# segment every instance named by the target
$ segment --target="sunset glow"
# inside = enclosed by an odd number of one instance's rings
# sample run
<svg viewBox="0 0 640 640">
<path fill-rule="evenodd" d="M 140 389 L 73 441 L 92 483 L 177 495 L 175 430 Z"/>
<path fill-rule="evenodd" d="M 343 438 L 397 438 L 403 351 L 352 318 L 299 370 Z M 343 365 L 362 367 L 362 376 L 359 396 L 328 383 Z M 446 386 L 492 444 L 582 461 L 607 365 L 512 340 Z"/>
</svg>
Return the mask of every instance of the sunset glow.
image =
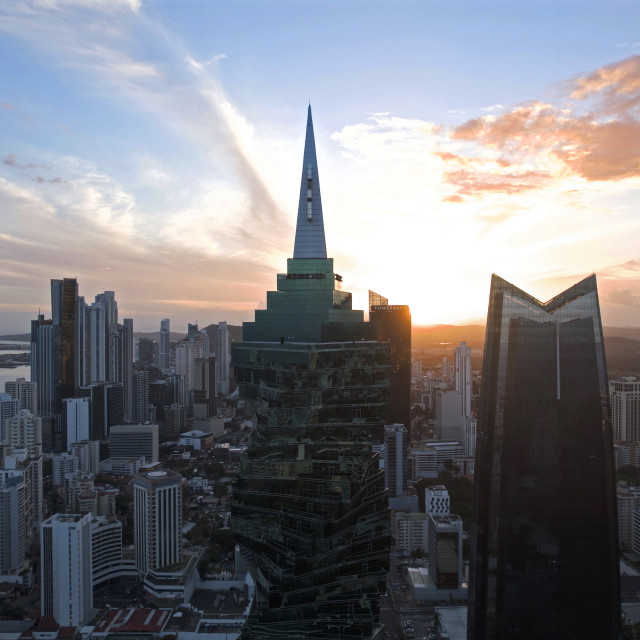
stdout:
<svg viewBox="0 0 640 640">
<path fill-rule="evenodd" d="M 171 317 L 172 326 L 251 320 L 292 253 L 307 100 L 312 103 L 328 252 L 358 308 L 365 308 L 368 288 L 387 296 L 392 304 L 410 304 L 414 324 L 484 322 L 493 271 L 544 301 L 593 272 L 597 273 L 604 325 L 637 326 L 640 321 L 640 43 L 635 41 L 638 18 L 636 2 L 608 3 L 567 3 L 560 14 L 552 4 L 489 3 L 480 15 L 476 3 L 372 3 L 365 17 L 362 2 L 298 6 L 294 3 L 25 0 L 0 6 L 0 212 L 0 332 L 25 332 L 39 308 L 49 314 L 49 278 L 77 277 L 83 296 L 114 289 L 122 317 L 134 317 L 137 330 L 157 330 L 161 317 Z"/>
</svg>

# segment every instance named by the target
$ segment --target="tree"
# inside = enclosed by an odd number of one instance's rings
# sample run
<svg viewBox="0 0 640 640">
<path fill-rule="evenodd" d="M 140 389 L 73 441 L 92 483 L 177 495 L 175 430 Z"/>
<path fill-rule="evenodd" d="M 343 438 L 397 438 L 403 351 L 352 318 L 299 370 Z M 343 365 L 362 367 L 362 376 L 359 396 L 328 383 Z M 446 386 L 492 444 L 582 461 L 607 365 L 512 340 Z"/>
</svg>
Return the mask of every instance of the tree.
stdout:
<svg viewBox="0 0 640 640">
<path fill-rule="evenodd" d="M 200 579 L 204 581 L 210 569 L 210 566 L 207 560 L 203 560 L 199 563 L 198 567 L 199 575 L 200 575 Z"/>
<path fill-rule="evenodd" d="M 216 482 L 213 486 L 213 492 L 215 496 L 216 497 L 220 499 L 221 499 L 226 496 L 228 492 L 227 489 L 226 485 L 221 484 Z"/>
</svg>

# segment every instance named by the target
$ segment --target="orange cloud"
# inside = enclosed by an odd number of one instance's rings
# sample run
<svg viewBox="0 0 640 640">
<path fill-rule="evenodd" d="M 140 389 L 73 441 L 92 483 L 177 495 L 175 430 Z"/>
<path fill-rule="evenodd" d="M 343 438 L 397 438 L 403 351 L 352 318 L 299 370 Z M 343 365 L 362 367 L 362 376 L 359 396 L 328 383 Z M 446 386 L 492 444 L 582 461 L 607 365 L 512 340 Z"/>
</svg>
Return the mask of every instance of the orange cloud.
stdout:
<svg viewBox="0 0 640 640">
<path fill-rule="evenodd" d="M 472 160 L 477 166 L 476 175 L 461 175 L 459 171 L 446 174 L 446 179 L 451 183 L 462 188 L 464 193 L 480 193 L 487 191 L 511 193 L 543 186 L 541 178 L 550 177 L 549 173 L 532 172 L 518 175 L 519 182 L 515 184 L 511 171 L 504 171 L 520 164 L 542 166 L 560 160 L 567 174 L 579 176 L 590 181 L 618 180 L 640 176 L 640 56 L 633 57 L 602 67 L 591 73 L 564 84 L 566 96 L 576 102 L 558 106 L 537 101 L 520 105 L 498 116 L 492 115 L 471 119 L 451 131 L 450 140 L 479 144 L 484 150 L 497 155 L 493 160 L 495 171 L 489 179 L 485 176 L 487 160 Z M 460 164 L 469 164 L 469 157 L 440 152 L 440 157 L 446 161 L 456 161 Z M 474 144 L 471 152 L 477 157 L 477 149 Z"/>
</svg>

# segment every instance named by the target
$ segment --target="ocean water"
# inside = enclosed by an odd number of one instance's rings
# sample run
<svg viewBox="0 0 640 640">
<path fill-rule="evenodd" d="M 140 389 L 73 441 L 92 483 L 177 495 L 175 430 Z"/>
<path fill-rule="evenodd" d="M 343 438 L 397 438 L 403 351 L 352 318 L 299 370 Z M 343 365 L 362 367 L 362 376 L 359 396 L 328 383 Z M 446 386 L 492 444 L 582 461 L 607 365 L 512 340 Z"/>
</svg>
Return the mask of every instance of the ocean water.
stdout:
<svg viewBox="0 0 640 640">
<path fill-rule="evenodd" d="M 20 377 L 30 380 L 30 365 L 24 365 L 13 368 L 6 368 L 0 367 L 0 393 L 4 393 L 5 388 L 4 383 L 7 381 L 14 381 Z M 1 350 L 0 354 L 18 354 L 26 352 L 21 350 Z M 11 341 L 2 340 L 2 344 L 11 344 Z M 19 342 L 15 344 L 23 344 Z"/>
</svg>

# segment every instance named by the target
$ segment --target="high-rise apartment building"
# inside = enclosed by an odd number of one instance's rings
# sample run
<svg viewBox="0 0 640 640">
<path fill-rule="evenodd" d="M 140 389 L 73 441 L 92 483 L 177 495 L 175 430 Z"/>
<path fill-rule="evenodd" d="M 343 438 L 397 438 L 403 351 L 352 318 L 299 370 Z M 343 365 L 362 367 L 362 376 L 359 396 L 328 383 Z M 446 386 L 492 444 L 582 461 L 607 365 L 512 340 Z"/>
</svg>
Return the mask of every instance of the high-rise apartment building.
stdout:
<svg viewBox="0 0 640 640">
<path fill-rule="evenodd" d="M 133 476 L 134 503 L 134 540 L 137 570 L 142 574 L 180 562 L 182 551 L 182 476 L 178 473 L 170 470 L 147 471 Z"/>
<path fill-rule="evenodd" d="M 6 574 L 21 572 L 26 558 L 27 541 L 31 528 L 31 510 L 30 505 L 31 495 L 27 484 L 28 478 L 26 474 L 13 471 L 6 471 L 0 470 L 0 541 L 0 574 Z"/>
<path fill-rule="evenodd" d="M 243 325 L 243 342 L 232 344 L 232 363 L 241 396 L 258 417 L 242 461 L 233 496 L 232 527 L 246 557 L 256 584 L 255 603 L 243 632 L 245 638 L 371 638 L 379 616 L 379 593 L 385 590 L 391 535 L 384 476 L 372 447 L 381 443 L 389 396 L 390 344 L 376 342 L 375 324 L 365 323 L 363 311 L 352 310 L 352 294 L 341 290 L 341 277 L 333 271 L 333 260 L 327 258 L 312 119 L 309 108 L 293 259 L 287 260 L 287 273 L 277 275 L 277 290 L 267 292 L 267 308 L 255 311 L 255 322 Z"/>
<path fill-rule="evenodd" d="M 85 440 L 72 444 L 70 450 L 72 455 L 77 456 L 79 470 L 83 473 L 97 475 L 100 470 L 100 445 L 99 441 Z"/>
<path fill-rule="evenodd" d="M 623 442 L 640 442 L 640 380 L 634 377 L 625 377 L 609 381 L 609 388 L 611 408 L 611 417 L 614 439 Z"/>
<path fill-rule="evenodd" d="M 69 452 L 73 443 L 90 439 L 90 400 L 87 396 L 77 398 L 67 398 L 62 401 L 62 420 L 64 443 L 64 448 Z"/>
<path fill-rule="evenodd" d="M 407 451 L 408 443 L 408 432 L 403 424 L 384 425 L 384 450 L 385 472 L 385 485 L 390 491 L 390 495 L 395 497 L 403 495 L 407 487 L 408 469 Z"/>
<path fill-rule="evenodd" d="M 93 600 L 92 577 L 91 532 L 91 514 L 80 515 L 57 513 L 42 523 L 40 532 L 41 562 L 41 611 L 43 616 L 52 616 L 60 626 L 78 626 L 87 622 L 92 612 Z"/>
<path fill-rule="evenodd" d="M 0 444 L 7 444 L 7 426 L 8 420 L 16 415 L 19 410 L 19 400 L 12 398 L 8 393 L 0 393 Z"/>
<path fill-rule="evenodd" d="M 18 378 L 14 381 L 5 381 L 5 392 L 13 398 L 18 400 L 18 406 L 19 410 L 26 410 L 35 415 L 39 415 L 38 410 L 37 382 L 28 381 L 24 378 Z"/>
<path fill-rule="evenodd" d="M 5 423 L 5 445 L 18 449 L 24 449 L 31 455 L 40 455 L 42 452 L 42 418 L 35 415 L 26 409 L 22 409 Z"/>
<path fill-rule="evenodd" d="M 619 639 L 621 616 L 612 437 L 608 411 L 607 377 L 596 280 L 593 274 L 544 304 L 496 275 L 492 279 L 484 353 L 474 486 L 475 494 L 471 542 L 468 638 L 490 639 L 546 638 Z"/>
<path fill-rule="evenodd" d="M 471 377 L 471 349 L 464 340 L 454 351 L 455 375 L 455 385 L 456 391 L 461 395 L 462 411 L 462 416 L 463 420 L 471 415 L 472 378 Z"/>
<path fill-rule="evenodd" d="M 170 319 L 166 318 L 161 320 L 159 343 L 159 367 L 163 373 L 168 373 L 170 365 Z"/>
</svg>

